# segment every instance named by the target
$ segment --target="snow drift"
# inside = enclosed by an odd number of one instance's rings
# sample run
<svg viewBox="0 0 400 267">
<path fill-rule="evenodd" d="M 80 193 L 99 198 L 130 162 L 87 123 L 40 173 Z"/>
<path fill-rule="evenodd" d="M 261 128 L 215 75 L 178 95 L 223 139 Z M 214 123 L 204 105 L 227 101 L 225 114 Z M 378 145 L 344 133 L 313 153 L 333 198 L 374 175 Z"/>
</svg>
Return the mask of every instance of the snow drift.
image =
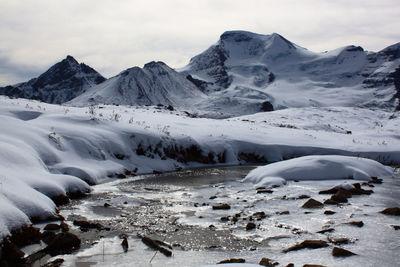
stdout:
<svg viewBox="0 0 400 267">
<path fill-rule="evenodd" d="M 372 177 L 385 177 L 390 176 L 394 173 L 391 168 L 383 165 L 373 160 L 363 158 L 332 155 L 326 155 L 324 156 L 306 156 L 294 159 L 287 160 L 260 167 L 253 170 L 245 177 L 243 181 L 253 183 L 257 186 L 262 186 L 266 187 L 277 186 L 285 184 L 287 180 L 324 180 L 345 179 L 368 180 Z"/>
</svg>

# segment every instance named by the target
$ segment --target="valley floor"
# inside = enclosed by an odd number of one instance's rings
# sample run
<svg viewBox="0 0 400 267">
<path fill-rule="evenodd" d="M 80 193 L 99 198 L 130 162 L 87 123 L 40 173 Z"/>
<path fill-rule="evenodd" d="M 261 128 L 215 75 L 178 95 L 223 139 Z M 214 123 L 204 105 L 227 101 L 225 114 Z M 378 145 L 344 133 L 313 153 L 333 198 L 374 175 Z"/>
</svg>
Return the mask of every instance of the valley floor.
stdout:
<svg viewBox="0 0 400 267">
<path fill-rule="evenodd" d="M 53 219 L 57 217 L 55 202 L 61 204 L 65 199 L 90 191 L 90 185 L 104 182 L 113 177 L 123 178 L 127 176 L 156 172 L 172 171 L 202 166 L 223 165 L 235 165 L 249 163 L 268 163 L 306 155 L 347 155 L 371 158 L 386 164 L 395 165 L 400 163 L 400 115 L 383 111 L 355 108 L 294 108 L 220 120 L 197 117 L 188 112 L 172 110 L 162 107 L 99 106 L 80 108 L 50 104 L 20 99 L 11 99 L 0 96 L 0 238 L 7 236 L 14 229 L 37 220 Z"/>
</svg>

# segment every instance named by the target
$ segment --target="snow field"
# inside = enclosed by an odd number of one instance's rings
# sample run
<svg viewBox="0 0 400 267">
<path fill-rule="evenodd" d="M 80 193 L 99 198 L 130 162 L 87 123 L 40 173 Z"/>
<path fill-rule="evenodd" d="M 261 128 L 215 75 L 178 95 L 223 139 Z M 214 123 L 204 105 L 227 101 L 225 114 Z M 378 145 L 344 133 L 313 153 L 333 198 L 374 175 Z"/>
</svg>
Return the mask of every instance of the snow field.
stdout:
<svg viewBox="0 0 400 267">
<path fill-rule="evenodd" d="M 0 97 L 0 238 L 8 235 L 12 229 L 28 223 L 34 217 L 43 219 L 55 217 L 56 212 L 52 197 L 80 191 L 85 192 L 90 189 L 89 184 L 94 184 L 104 181 L 109 175 L 122 174 L 127 172 L 148 173 L 155 171 L 172 171 L 177 169 L 216 164 L 231 165 L 246 163 L 246 160 L 262 162 L 273 162 L 306 155 L 325 155 L 330 154 L 369 157 L 387 163 L 400 163 L 400 139 L 398 133 L 400 119 L 391 113 L 353 108 L 291 109 L 221 120 L 201 118 L 191 118 L 181 111 L 169 111 L 163 108 L 152 107 L 98 106 L 82 108 L 45 104 L 41 102 Z M 202 159 L 196 162 L 196 158 L 190 157 L 190 153 L 197 153 Z M 179 153 L 187 153 L 186 158 L 180 158 Z M 353 134 L 345 134 L 350 130 Z"/>
</svg>

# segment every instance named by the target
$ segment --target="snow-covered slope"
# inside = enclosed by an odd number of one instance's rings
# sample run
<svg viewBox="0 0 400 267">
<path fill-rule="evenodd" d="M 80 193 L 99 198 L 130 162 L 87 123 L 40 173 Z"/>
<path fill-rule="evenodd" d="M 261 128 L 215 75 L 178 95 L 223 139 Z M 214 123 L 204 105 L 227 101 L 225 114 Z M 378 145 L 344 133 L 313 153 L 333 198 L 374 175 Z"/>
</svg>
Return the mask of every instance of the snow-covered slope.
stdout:
<svg viewBox="0 0 400 267">
<path fill-rule="evenodd" d="M 26 82 L 0 88 L 0 94 L 12 97 L 32 99 L 40 100 L 49 103 L 54 103 L 59 104 L 70 100 L 83 93 L 87 88 L 100 83 L 106 79 L 96 71 L 84 63 L 78 63 L 72 56 L 68 56 L 63 60 L 55 64 L 43 74 Z"/>
<path fill-rule="evenodd" d="M 178 106 L 180 107 L 189 106 L 204 99 L 204 94 L 193 84 L 183 76 L 172 69 L 162 62 L 150 62 L 142 68 L 135 67 L 125 70 L 118 75 L 109 79 L 103 83 L 93 87 L 86 92 L 71 101 L 70 104 L 75 105 L 102 104 L 144 105 L 155 105 L 160 104 Z"/>
<path fill-rule="evenodd" d="M 194 57 L 187 66 L 179 70 L 183 74 L 209 96 L 209 100 L 201 104 L 198 108 L 225 112 L 234 115 L 292 107 L 329 106 L 355 106 L 393 109 L 397 107 L 399 95 L 400 44 L 393 45 L 377 53 L 367 52 L 360 47 L 348 46 L 324 53 L 315 53 L 290 42 L 278 34 L 263 35 L 242 31 L 229 31 L 222 34 L 218 42 L 199 55 Z"/>
<path fill-rule="evenodd" d="M 50 200 L 58 196 L 88 190 L 88 184 L 97 183 L 116 173 L 148 173 L 154 171 L 169 171 L 181 168 L 217 164 L 237 164 L 251 162 L 273 162 L 305 155 L 323 155 L 330 154 L 368 157 L 386 163 L 400 163 L 400 119 L 398 115 L 379 110 L 374 111 L 357 108 L 315 108 L 287 109 L 222 120 L 189 117 L 186 113 L 155 107 L 97 106 L 81 108 L 47 104 L 36 101 L 21 99 L 12 99 L 0 96 L 0 119 L 1 123 L 0 142 L 0 239 L 9 233 L 12 228 L 20 226 L 33 218 L 47 218 L 55 215 L 55 204 Z"/>
</svg>

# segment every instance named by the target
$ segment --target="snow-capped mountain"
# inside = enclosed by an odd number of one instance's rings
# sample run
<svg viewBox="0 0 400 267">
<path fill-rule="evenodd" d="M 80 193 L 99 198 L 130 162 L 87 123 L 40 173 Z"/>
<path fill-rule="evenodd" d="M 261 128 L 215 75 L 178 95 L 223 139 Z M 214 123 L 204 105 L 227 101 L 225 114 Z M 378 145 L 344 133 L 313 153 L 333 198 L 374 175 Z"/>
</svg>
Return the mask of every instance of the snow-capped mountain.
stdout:
<svg viewBox="0 0 400 267">
<path fill-rule="evenodd" d="M 312 52 L 287 40 L 279 34 L 264 35 L 243 31 L 229 31 L 222 34 L 218 42 L 200 54 L 192 58 L 186 67 L 174 70 L 162 62 L 150 62 L 142 68 L 136 67 L 130 68 L 107 80 L 94 70 L 84 64 L 80 64 L 70 56 L 55 65 L 42 75 L 25 83 L 0 88 L 0 94 L 18 97 L 38 99 L 51 103 L 67 103 L 81 106 L 95 104 L 151 105 L 163 104 L 190 110 L 204 116 L 227 117 L 293 107 L 327 107 L 331 106 L 380 108 L 391 111 L 400 109 L 400 43 L 388 47 L 379 52 L 368 52 L 358 46 L 348 46 L 321 53 Z"/>
<path fill-rule="evenodd" d="M 392 109 L 398 106 L 399 91 L 400 53 L 400 43 L 387 48 L 377 53 L 363 51 L 361 47 L 347 46 L 329 52 L 315 53 L 290 42 L 278 34 L 263 35 L 242 31 L 229 31 L 222 34 L 218 42 L 199 55 L 192 58 L 187 66 L 178 70 L 208 95 L 210 100 L 202 104 L 199 108 L 218 111 L 222 109 L 226 112 L 236 115 L 265 110 L 278 109 L 289 107 L 325 106 L 362 106 Z"/>
<path fill-rule="evenodd" d="M 154 105 L 158 104 L 178 106 L 182 107 L 196 103 L 205 99 L 205 95 L 191 82 L 182 75 L 172 69 L 162 62 L 151 62 L 146 64 L 143 68 L 137 67 L 130 68 L 100 84 L 92 87 L 84 93 L 71 101 L 70 104 L 76 105 L 99 104 L 146 105 Z"/>
<path fill-rule="evenodd" d="M 26 82 L 0 88 L 0 94 L 15 97 L 40 100 L 49 103 L 54 103 L 59 104 L 70 100 L 83 93 L 86 89 L 102 82 L 106 79 L 92 68 L 83 63 L 79 63 L 71 56 L 67 56 L 65 59 L 57 63 L 41 75 Z"/>
</svg>

